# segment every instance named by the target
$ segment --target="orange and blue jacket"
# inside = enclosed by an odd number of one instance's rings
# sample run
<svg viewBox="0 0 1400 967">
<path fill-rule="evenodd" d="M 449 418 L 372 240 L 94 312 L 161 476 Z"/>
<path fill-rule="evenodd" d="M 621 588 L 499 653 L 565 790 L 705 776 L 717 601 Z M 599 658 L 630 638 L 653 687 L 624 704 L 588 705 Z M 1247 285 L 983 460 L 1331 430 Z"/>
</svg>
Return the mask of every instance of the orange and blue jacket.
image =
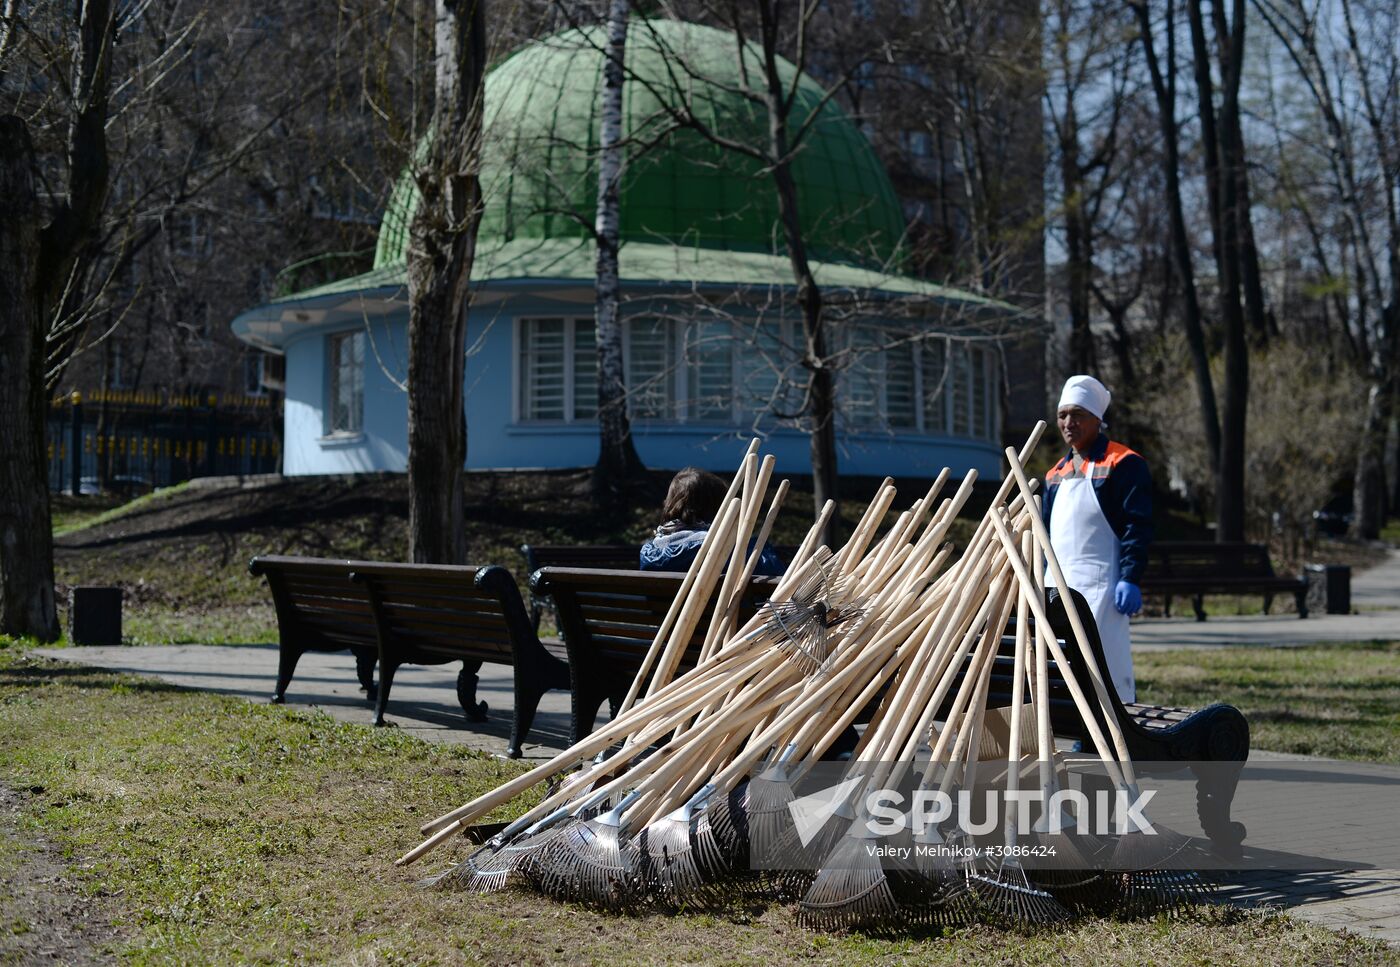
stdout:
<svg viewBox="0 0 1400 967">
<path fill-rule="evenodd" d="M 1134 451 L 1101 433 L 1085 455 L 1086 460 L 1092 462 L 1092 484 L 1101 509 L 1120 544 L 1120 580 L 1139 585 L 1147 562 L 1147 550 L 1153 538 L 1151 475 L 1146 461 Z M 1062 481 L 1082 475 L 1083 470 L 1074 471 L 1071 451 L 1045 475 L 1046 488 L 1042 515 L 1048 528 L 1056 494 Z"/>
</svg>

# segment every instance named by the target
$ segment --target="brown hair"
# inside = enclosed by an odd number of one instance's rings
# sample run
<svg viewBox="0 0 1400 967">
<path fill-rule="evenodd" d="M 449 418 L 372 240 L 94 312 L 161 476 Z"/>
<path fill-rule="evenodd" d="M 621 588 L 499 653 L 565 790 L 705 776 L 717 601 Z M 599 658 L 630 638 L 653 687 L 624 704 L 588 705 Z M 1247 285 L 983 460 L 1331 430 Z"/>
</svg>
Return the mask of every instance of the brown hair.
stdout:
<svg viewBox="0 0 1400 967">
<path fill-rule="evenodd" d="M 713 473 L 694 467 L 686 467 L 677 473 L 671 482 L 662 509 L 662 522 L 677 520 L 687 524 L 697 524 L 701 522 L 713 522 L 720 509 L 727 487 L 724 481 Z"/>
</svg>

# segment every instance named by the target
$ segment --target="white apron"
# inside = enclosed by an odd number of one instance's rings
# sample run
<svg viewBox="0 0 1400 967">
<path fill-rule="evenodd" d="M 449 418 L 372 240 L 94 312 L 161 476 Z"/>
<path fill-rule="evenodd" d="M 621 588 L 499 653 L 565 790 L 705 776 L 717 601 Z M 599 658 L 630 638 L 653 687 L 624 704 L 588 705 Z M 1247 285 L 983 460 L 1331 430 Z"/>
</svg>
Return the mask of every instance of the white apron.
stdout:
<svg viewBox="0 0 1400 967">
<path fill-rule="evenodd" d="M 1059 484 L 1051 512 L 1050 531 L 1051 543 L 1069 586 L 1084 596 L 1094 615 L 1113 684 L 1122 702 L 1135 702 L 1135 684 L 1130 647 L 1130 617 L 1119 612 L 1114 603 L 1114 592 L 1119 579 L 1120 543 L 1103 513 L 1093 489 L 1093 462 L 1085 461 L 1083 475 L 1064 479 Z"/>
</svg>

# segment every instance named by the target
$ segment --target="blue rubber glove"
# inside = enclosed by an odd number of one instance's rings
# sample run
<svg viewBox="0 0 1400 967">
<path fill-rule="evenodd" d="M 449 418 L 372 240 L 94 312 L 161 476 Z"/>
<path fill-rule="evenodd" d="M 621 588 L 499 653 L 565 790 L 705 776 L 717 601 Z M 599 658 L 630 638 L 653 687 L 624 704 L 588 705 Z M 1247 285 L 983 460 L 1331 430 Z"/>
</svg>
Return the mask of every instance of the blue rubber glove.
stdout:
<svg viewBox="0 0 1400 967">
<path fill-rule="evenodd" d="M 1131 615 L 1137 614 L 1142 609 L 1142 595 L 1138 586 L 1126 581 L 1119 581 L 1115 587 L 1114 600 L 1116 609 L 1122 614 Z"/>
</svg>

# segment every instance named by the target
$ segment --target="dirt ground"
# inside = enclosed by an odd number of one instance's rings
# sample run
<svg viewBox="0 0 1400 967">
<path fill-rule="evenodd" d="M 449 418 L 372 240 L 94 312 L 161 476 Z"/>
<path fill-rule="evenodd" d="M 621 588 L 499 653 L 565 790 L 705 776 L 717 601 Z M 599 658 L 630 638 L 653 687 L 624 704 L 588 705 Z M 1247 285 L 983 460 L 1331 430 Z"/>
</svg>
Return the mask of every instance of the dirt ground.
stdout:
<svg viewBox="0 0 1400 967">
<path fill-rule="evenodd" d="M 404 475 L 366 475 L 358 477 L 267 478 L 254 485 L 193 486 L 157 495 L 110 520 L 81 528 L 56 538 L 55 561 L 60 601 L 74 583 L 121 586 L 126 608 L 174 609 L 187 616 L 209 609 L 268 606 L 265 585 L 247 574 L 247 562 L 258 554 L 301 554 L 318 557 L 402 561 L 407 555 L 408 493 Z M 504 565 L 523 583 L 526 575 L 520 544 L 642 543 L 654 529 L 671 474 L 653 471 L 637 481 L 619 509 L 602 511 L 591 500 L 587 471 L 540 471 L 524 473 L 469 473 L 465 507 L 471 561 Z M 811 497 L 796 480 L 774 536 L 775 543 L 798 543 L 811 521 Z M 857 514 L 872 495 L 877 482 L 856 481 L 843 496 L 847 515 Z M 917 482 L 907 482 L 907 491 L 913 496 Z"/>
<path fill-rule="evenodd" d="M 84 895 L 78 888 L 72 861 L 64 858 L 59 850 L 32 831 L 24 829 L 19 819 L 20 804 L 27 798 L 45 795 L 41 786 L 19 792 L 0 785 L 0 963 L 34 964 L 55 963 L 82 965 L 115 963 L 112 951 L 122 933 L 110 920 L 104 898 Z"/>
</svg>

